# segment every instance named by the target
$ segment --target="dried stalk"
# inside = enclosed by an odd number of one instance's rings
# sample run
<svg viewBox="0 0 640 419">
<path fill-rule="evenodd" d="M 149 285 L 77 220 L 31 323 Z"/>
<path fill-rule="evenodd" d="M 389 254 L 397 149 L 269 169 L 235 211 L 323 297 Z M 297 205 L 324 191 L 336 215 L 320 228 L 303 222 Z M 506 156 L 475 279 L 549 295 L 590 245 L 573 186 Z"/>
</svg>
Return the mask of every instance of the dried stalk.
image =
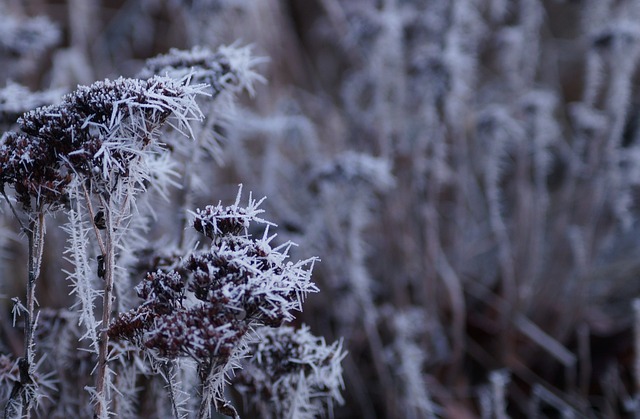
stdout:
<svg viewBox="0 0 640 419">
<path fill-rule="evenodd" d="M 212 410 L 211 407 L 214 406 L 216 411 L 227 416 L 233 417 L 235 419 L 240 419 L 240 417 L 236 410 L 228 401 L 216 399 L 216 397 L 211 398 L 211 392 L 209 388 L 211 384 L 211 380 L 215 375 L 217 369 L 221 367 L 212 358 L 206 367 L 200 369 L 199 373 L 201 381 L 201 402 L 197 417 L 200 419 L 210 419 Z M 224 404 L 218 406 L 218 401 L 222 401 Z"/>
<path fill-rule="evenodd" d="M 99 336 L 99 348 L 96 381 L 96 387 L 97 401 L 94 416 L 104 418 L 107 411 L 106 388 L 107 379 L 108 345 L 109 340 L 107 332 L 110 321 L 113 301 L 113 290 L 115 259 L 115 242 L 113 238 L 113 216 L 110 205 L 110 199 L 103 199 L 103 203 L 105 216 L 105 234 L 104 247 L 105 251 L 104 258 L 104 279 L 105 283 L 103 297 L 102 326 Z"/>
<path fill-rule="evenodd" d="M 25 228 L 22 222 L 18 219 L 27 238 L 29 251 L 28 260 L 27 299 L 24 329 L 24 355 L 19 362 L 20 381 L 15 383 L 10 399 L 7 403 L 4 414 L 6 418 L 10 416 L 10 410 L 14 400 L 21 399 L 21 418 L 30 418 L 36 395 L 35 390 L 36 383 L 33 377 L 35 365 L 34 337 L 35 333 L 35 310 L 36 300 L 35 296 L 36 282 L 39 275 L 43 253 L 44 231 L 44 212 L 41 208 L 36 212 L 36 216 L 30 220 L 29 225 Z M 2 193 L 16 216 L 18 215 L 3 190 Z"/>
</svg>

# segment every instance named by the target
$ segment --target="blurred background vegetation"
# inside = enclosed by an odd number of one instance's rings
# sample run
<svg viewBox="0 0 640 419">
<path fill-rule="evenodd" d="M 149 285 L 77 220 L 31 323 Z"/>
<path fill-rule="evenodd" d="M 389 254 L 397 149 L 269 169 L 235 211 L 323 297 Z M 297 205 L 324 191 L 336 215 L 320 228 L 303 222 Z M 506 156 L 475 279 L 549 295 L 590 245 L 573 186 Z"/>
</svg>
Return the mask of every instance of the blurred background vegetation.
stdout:
<svg viewBox="0 0 640 419">
<path fill-rule="evenodd" d="M 230 120 L 216 127 L 221 151 L 197 168 L 201 186 L 194 198 L 196 205 L 233 200 L 240 182 L 256 196 L 266 196 L 267 217 L 278 224 L 279 237 L 300 243 L 297 256 L 319 256 L 313 278 L 322 292 L 310 297 L 299 319 L 330 341 L 344 337 L 349 356 L 344 360 L 346 404 L 335 409 L 335 418 L 512 417 L 622 417 L 640 414 L 640 339 L 633 301 L 640 295 L 637 198 L 640 173 L 638 58 L 640 51 L 640 1 L 629 0 L 184 0 L 86 1 L 4 0 L 0 20 L 0 78 L 38 90 L 68 91 L 107 77 L 134 76 L 148 58 L 175 48 L 252 43 L 254 54 L 270 59 L 257 69 L 269 82 L 258 87 L 254 98 L 244 97 Z M 24 246 L 7 206 L 3 206 L 0 351 L 21 354 L 20 330 L 11 328 L 10 297 L 24 295 Z M 69 306 L 60 257 L 63 238 L 50 223 L 42 279 L 38 289 L 39 306 L 54 309 Z M 177 214 L 167 210 L 152 228 L 154 237 L 177 234 Z M 17 117 L 10 109 L 11 98 L 0 98 L 2 126 L 9 130 Z"/>
</svg>

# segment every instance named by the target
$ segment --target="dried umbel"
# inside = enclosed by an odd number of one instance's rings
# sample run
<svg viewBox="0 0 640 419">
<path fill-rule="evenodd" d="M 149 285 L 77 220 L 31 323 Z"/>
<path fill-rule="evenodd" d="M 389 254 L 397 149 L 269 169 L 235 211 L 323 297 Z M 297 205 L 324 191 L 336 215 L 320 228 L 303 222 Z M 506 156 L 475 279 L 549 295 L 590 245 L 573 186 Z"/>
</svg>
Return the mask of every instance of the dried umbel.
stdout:
<svg viewBox="0 0 640 419">
<path fill-rule="evenodd" d="M 237 78 L 232 71 L 228 58 L 221 54 L 212 52 L 208 49 L 199 47 L 194 47 L 193 49 L 185 51 L 183 50 L 173 49 L 167 54 L 161 55 L 147 60 L 145 67 L 137 74 L 141 78 L 149 78 L 155 75 L 166 75 L 178 79 L 189 76 L 195 81 L 209 84 L 214 96 L 221 92 L 226 84 L 237 82 Z"/>
<path fill-rule="evenodd" d="M 186 256 L 176 269 L 162 269 L 149 273 L 136 289 L 143 303 L 132 311 L 121 315 L 110 327 L 109 333 L 112 338 L 132 340 L 146 348 L 156 350 L 160 355 L 169 357 L 188 356 L 198 359 L 218 358 L 227 359 L 249 328 L 260 325 L 278 326 L 293 319 L 293 310 L 302 310 L 302 300 L 307 293 L 318 291 L 310 279 L 314 258 L 296 263 L 286 262 L 290 243 L 274 249 L 269 245 L 276 235 L 268 237 L 267 230 L 261 239 L 253 239 L 245 233 L 251 222 L 267 222 L 255 216 L 262 211 L 257 209 L 258 204 L 250 198 L 248 207 L 241 207 L 236 204 L 224 208 L 219 205 L 197 213 L 193 226 L 212 235 L 213 241 L 209 249 Z"/>
<path fill-rule="evenodd" d="M 144 68 L 138 73 L 138 77 L 145 79 L 155 75 L 166 76 L 176 79 L 188 80 L 197 83 L 204 83 L 210 86 L 213 99 L 225 90 L 236 91 L 246 90 L 253 92 L 252 84 L 256 81 L 264 81 L 263 77 L 254 71 L 253 67 L 262 60 L 251 55 L 250 47 L 222 46 L 215 52 L 205 47 L 196 46 L 189 50 L 171 49 L 169 53 L 152 58 L 147 60 Z"/>
<path fill-rule="evenodd" d="M 134 183 L 141 183 L 149 177 L 148 169 L 142 155 L 153 148 L 160 126 L 171 117 L 175 118 L 177 127 L 188 129 L 188 120 L 202 117 L 193 97 L 202 92 L 203 86 L 186 86 L 177 81 L 162 77 L 154 77 L 148 80 L 128 79 L 107 80 L 80 87 L 74 92 L 65 96 L 59 105 L 42 107 L 26 113 L 18 122 L 21 131 L 7 133 L 0 144 L 0 188 L 7 184 L 14 186 L 18 200 L 26 207 L 30 207 L 32 198 L 39 204 L 51 204 L 59 202 L 64 195 L 66 188 L 76 175 L 91 181 L 105 192 L 120 180 L 129 178 Z"/>
<path fill-rule="evenodd" d="M 252 408 L 256 410 L 262 418 L 315 418 L 335 402 L 342 403 L 341 390 L 343 386 L 341 361 L 346 355 L 342 348 L 342 341 L 328 346 L 323 338 L 314 336 L 306 325 L 298 330 L 291 327 L 272 328 L 264 327 L 256 331 L 260 338 L 249 345 L 249 351 L 252 355 L 243 361 L 242 368 L 236 375 L 234 384 Z"/>
<path fill-rule="evenodd" d="M 260 240 L 250 237 L 247 231 L 254 222 L 270 224 L 256 216 L 262 212 L 258 207 L 259 203 L 250 198 L 247 207 L 239 207 L 240 193 L 232 206 L 211 206 L 203 211 L 197 211 L 193 225 L 212 239 L 211 245 L 205 250 L 192 253 L 175 264 L 173 268 L 159 269 L 148 274 L 136 289 L 143 302 L 136 308 L 119 316 L 109 327 L 110 339 L 130 341 L 156 359 L 173 360 L 179 357 L 189 357 L 197 362 L 203 386 L 203 399 L 211 397 L 219 410 L 229 408 L 222 397 L 225 372 L 235 364 L 245 349 L 248 332 L 256 327 L 266 325 L 277 327 L 294 318 L 293 311 L 301 311 L 303 300 L 307 293 L 318 291 L 310 279 L 314 258 L 296 262 L 287 262 L 290 243 L 272 249 L 270 244 L 276 235 L 268 236 L 268 227 Z"/>
<path fill-rule="evenodd" d="M 230 46 L 221 46 L 214 51 L 206 47 L 196 46 L 188 50 L 171 49 L 168 53 L 147 60 L 144 67 L 138 74 L 139 78 L 147 79 L 156 76 L 166 76 L 187 84 L 201 83 L 207 85 L 207 96 L 198 101 L 207 119 L 201 124 L 194 126 L 197 147 L 185 147 L 183 142 L 166 139 L 175 156 L 180 156 L 192 166 L 197 165 L 206 154 L 221 162 L 223 157 L 220 143 L 223 137 L 222 133 L 234 113 L 236 96 L 245 91 L 253 96 L 255 82 L 265 82 L 265 80 L 254 68 L 265 59 L 253 56 L 250 46 L 241 47 L 235 44 Z M 186 167 L 183 170 L 183 187 L 186 196 L 198 179 L 197 171 Z M 189 203 L 185 203 L 185 209 L 190 207 Z"/>
<path fill-rule="evenodd" d="M 255 201 L 250 196 L 248 206 L 244 207 L 239 206 L 239 194 L 238 198 L 233 205 L 224 207 L 220 202 L 217 206 L 209 205 L 202 210 L 198 208 L 194 214 L 193 228 L 214 241 L 226 236 L 239 235 L 248 229 L 252 221 L 269 225 L 273 225 L 257 216 L 265 211 L 258 208 L 262 201 Z"/>
</svg>

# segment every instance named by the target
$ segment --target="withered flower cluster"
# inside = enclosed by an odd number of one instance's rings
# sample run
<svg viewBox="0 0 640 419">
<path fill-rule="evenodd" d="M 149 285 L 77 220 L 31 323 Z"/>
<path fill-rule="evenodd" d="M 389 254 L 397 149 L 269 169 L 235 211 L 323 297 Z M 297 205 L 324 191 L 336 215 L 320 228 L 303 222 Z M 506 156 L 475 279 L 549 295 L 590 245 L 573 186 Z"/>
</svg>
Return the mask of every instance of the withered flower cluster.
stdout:
<svg viewBox="0 0 640 419">
<path fill-rule="evenodd" d="M 80 87 L 74 92 L 65 96 L 59 105 L 45 106 L 26 113 L 18 121 L 20 131 L 6 133 L 0 142 L 0 186 L 13 185 L 18 199 L 26 208 L 30 207 L 32 198 L 39 204 L 55 204 L 65 195 L 65 189 L 76 174 L 99 182 L 107 181 L 114 176 L 127 176 L 130 165 L 151 142 L 161 124 L 172 114 L 181 122 L 195 115 L 197 107 L 192 100 L 193 87 L 187 88 L 180 83 L 165 77 L 154 77 L 148 80 L 128 79 L 107 80 Z"/>
<path fill-rule="evenodd" d="M 301 309 L 303 299 L 306 293 L 318 291 L 310 279 L 314 259 L 294 263 L 286 261 L 290 244 L 273 249 L 269 244 L 275 236 L 268 237 L 267 230 L 261 239 L 252 239 L 247 232 L 251 222 L 268 223 L 258 217 L 260 203 L 250 199 L 247 207 L 238 207 L 240 195 L 233 206 L 210 206 L 196 212 L 193 227 L 211 239 L 211 244 L 207 250 L 194 253 L 175 263 L 174 267 L 149 273 L 136 289 L 143 302 L 139 307 L 121 315 L 109 328 L 110 338 L 118 340 L 128 340 L 163 357 L 171 359 L 181 356 L 188 356 L 200 362 L 209 362 L 214 359 L 218 365 L 227 363 L 241 345 L 246 333 L 254 327 L 265 325 L 277 327 L 293 319 L 292 311 Z"/>
<path fill-rule="evenodd" d="M 221 52 L 214 52 L 204 47 L 197 46 L 189 50 L 171 49 L 169 53 L 157 56 L 147 60 L 143 69 L 138 73 L 138 77 L 145 79 L 158 75 L 166 75 L 175 79 L 184 79 L 185 76 L 198 83 L 207 83 L 210 87 L 213 98 L 224 90 L 227 85 L 239 84 L 240 80 L 237 73 L 237 68 L 233 68 L 229 57 Z"/>
<path fill-rule="evenodd" d="M 61 32 L 58 26 L 45 16 L 39 16 L 31 18 L 21 18 L 9 13 L 2 7 L 0 12 L 0 51 L 18 57 L 30 54 L 41 54 L 59 42 Z"/>
<path fill-rule="evenodd" d="M 261 338 L 250 343 L 249 347 L 250 357 L 243 360 L 241 369 L 234 378 L 234 386 L 245 398 L 250 406 L 263 418 L 280 418 L 284 417 L 307 418 L 315 418 L 334 402 L 342 403 L 340 391 L 343 386 L 341 361 L 346 356 L 340 340 L 328 346 L 323 338 L 314 336 L 306 325 L 297 330 L 287 326 L 279 328 L 261 328 L 256 332 Z"/>
</svg>

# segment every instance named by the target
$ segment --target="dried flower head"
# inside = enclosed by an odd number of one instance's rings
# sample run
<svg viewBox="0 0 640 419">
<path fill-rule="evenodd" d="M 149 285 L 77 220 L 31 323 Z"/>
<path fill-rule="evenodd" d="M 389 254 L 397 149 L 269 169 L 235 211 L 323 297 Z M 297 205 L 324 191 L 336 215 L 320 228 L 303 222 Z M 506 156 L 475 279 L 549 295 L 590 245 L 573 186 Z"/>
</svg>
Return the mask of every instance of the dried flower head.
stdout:
<svg viewBox="0 0 640 419">
<path fill-rule="evenodd" d="M 9 14 L 2 13 L 0 16 L 0 48 L 13 55 L 20 56 L 28 54 L 41 54 L 53 45 L 57 44 L 60 38 L 60 30 L 53 22 L 46 17 L 42 16 L 21 19 Z"/>
<path fill-rule="evenodd" d="M 225 208 L 220 205 L 197 212 L 194 227 L 214 239 L 209 249 L 188 255 L 177 269 L 156 271 L 148 274 L 137 288 L 138 294 L 144 301 L 141 306 L 120 316 L 110 328 L 111 337 L 132 340 L 149 349 L 153 349 L 163 356 L 188 356 L 198 359 L 220 358 L 226 359 L 251 327 L 262 325 L 278 326 L 293 319 L 293 310 L 302 310 L 302 300 L 307 293 L 318 291 L 309 279 L 315 258 L 294 263 L 286 261 L 291 242 L 272 249 L 270 244 L 276 235 L 268 236 L 268 227 L 261 239 L 252 239 L 246 232 L 252 222 L 270 223 L 256 216 L 263 211 L 257 208 L 260 203 L 250 198 L 248 207 L 239 207 L 239 193 L 235 204 Z"/>
<path fill-rule="evenodd" d="M 138 77 L 145 79 L 155 75 L 166 76 L 176 79 L 208 84 L 211 88 L 212 98 L 216 97 L 223 91 L 235 91 L 247 90 L 253 93 L 253 84 L 257 81 L 264 82 L 264 78 L 254 71 L 254 66 L 264 60 L 251 56 L 251 46 L 239 47 L 233 46 L 222 46 L 215 52 L 205 47 L 196 46 L 189 50 L 171 49 L 169 53 L 148 59 L 143 69 L 139 72 Z"/>
<path fill-rule="evenodd" d="M 65 189 L 75 176 L 91 179 L 95 187 L 110 191 L 119 180 L 128 178 L 131 183 L 141 183 L 149 178 L 149 171 L 143 158 L 144 153 L 156 150 L 155 140 L 161 125 L 173 116 L 179 129 L 188 130 L 190 120 L 202 117 L 193 96 L 202 93 L 203 86 L 186 86 L 170 78 L 154 77 L 148 80 L 128 79 L 122 78 L 97 82 L 89 86 L 81 86 L 74 92 L 65 96 L 59 105 L 42 107 L 26 113 L 18 122 L 22 132 L 11 132 L 2 137 L 0 144 L 0 188 L 7 184 L 13 185 L 19 201 L 29 208 L 33 197 L 40 204 L 50 204 L 58 202 L 65 193 Z"/>
<path fill-rule="evenodd" d="M 343 403 L 341 392 L 343 387 L 341 362 L 346 355 L 342 348 L 342 341 L 327 345 L 323 338 L 314 336 L 306 325 L 297 331 L 291 327 L 272 328 L 264 327 L 256 331 L 260 338 L 249 345 L 249 351 L 252 355 L 243 361 L 242 370 L 237 373 L 233 383 L 252 407 L 256 409 L 262 418 L 314 418 L 332 406 L 333 402 Z"/>
<path fill-rule="evenodd" d="M 178 357 L 188 357 L 197 361 L 203 386 L 203 398 L 212 398 L 219 410 L 228 407 L 222 396 L 225 373 L 235 365 L 245 348 L 248 332 L 256 327 L 266 325 L 277 327 L 293 319 L 293 310 L 302 310 L 302 302 L 307 293 L 318 291 L 310 279 L 314 258 L 294 263 L 286 261 L 291 242 L 272 249 L 270 244 L 276 235 L 268 236 L 268 226 L 261 239 L 252 239 L 247 232 L 253 222 L 271 224 L 256 216 L 263 211 L 258 209 L 259 203 L 250 198 L 247 207 L 239 207 L 240 192 L 234 205 L 226 207 L 220 205 L 197 212 L 194 227 L 213 239 L 208 249 L 188 255 L 173 269 L 160 269 L 148 274 L 136 289 L 143 302 L 136 308 L 120 315 L 110 326 L 108 332 L 111 339 L 130 341 L 155 358 L 174 359 Z"/>
<path fill-rule="evenodd" d="M 264 199 L 258 201 L 254 200 L 250 193 L 248 204 L 246 207 L 239 206 L 240 202 L 242 187 L 240 187 L 234 205 L 224 207 L 220 202 L 217 206 L 207 205 L 204 210 L 197 209 L 194 214 L 193 228 L 213 240 L 226 235 L 239 235 L 247 232 L 251 222 L 255 222 L 263 224 L 274 225 L 257 216 L 265 211 L 258 208 Z"/>
</svg>

